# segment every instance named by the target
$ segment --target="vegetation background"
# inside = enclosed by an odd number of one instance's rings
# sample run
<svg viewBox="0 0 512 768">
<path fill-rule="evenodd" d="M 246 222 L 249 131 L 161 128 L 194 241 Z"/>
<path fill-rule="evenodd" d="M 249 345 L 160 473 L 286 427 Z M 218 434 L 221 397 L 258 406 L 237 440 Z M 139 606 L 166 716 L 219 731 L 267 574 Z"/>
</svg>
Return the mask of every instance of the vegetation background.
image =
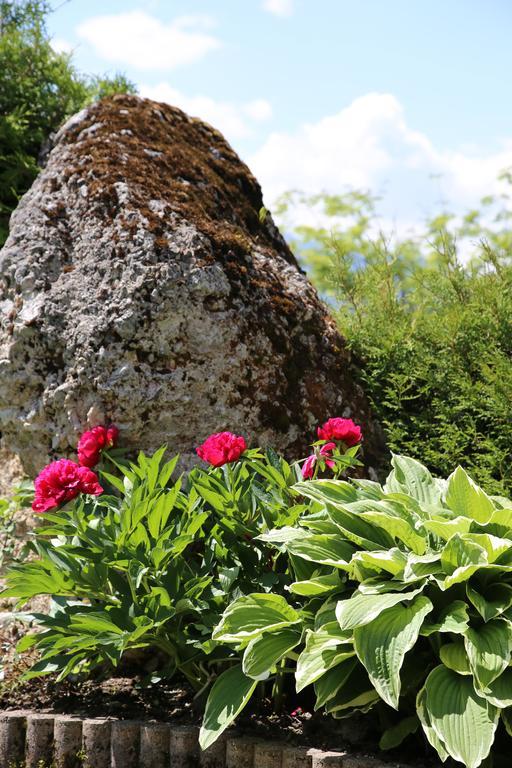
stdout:
<svg viewBox="0 0 512 768">
<path fill-rule="evenodd" d="M 312 198 L 293 191 L 282 198 L 274 213 L 302 263 L 336 315 L 343 335 L 361 362 L 362 382 L 385 429 L 390 450 L 421 458 L 435 474 L 446 475 L 461 463 L 487 491 L 503 495 L 512 490 L 512 282 L 510 213 L 507 192 L 500 199 L 485 197 L 478 208 L 457 219 L 445 211 L 426 222 L 424 234 L 412 239 L 386 239 L 380 234 L 374 199 L 369 191 L 350 190 L 334 196 L 320 193 Z M 0 245 L 6 240 L 9 216 L 39 171 L 38 161 L 49 139 L 66 118 L 91 101 L 118 92 L 134 92 L 136 87 L 121 74 L 110 77 L 89 76 L 76 71 L 70 54 L 54 52 L 45 22 L 51 7 L 43 0 L 0 1 Z M 320 210 L 323 226 L 311 227 L 289 224 L 289 212 L 300 203 Z M 504 170 L 503 179 L 512 184 L 512 174 Z"/>
</svg>

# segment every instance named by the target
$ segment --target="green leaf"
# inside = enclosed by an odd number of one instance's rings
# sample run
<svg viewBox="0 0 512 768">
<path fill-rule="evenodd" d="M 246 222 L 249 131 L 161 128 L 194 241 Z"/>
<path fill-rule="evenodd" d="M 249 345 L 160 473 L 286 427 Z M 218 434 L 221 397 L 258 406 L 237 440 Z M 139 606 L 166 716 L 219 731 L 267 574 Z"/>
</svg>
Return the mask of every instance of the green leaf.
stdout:
<svg viewBox="0 0 512 768">
<path fill-rule="evenodd" d="M 242 667 L 244 674 L 256 680 L 265 680 L 269 675 L 271 670 L 281 658 L 298 645 L 301 638 L 301 632 L 293 629 L 285 629 L 256 637 L 248 644 L 244 652 Z"/>
<path fill-rule="evenodd" d="M 385 610 L 402 602 L 410 601 L 423 591 L 423 586 L 411 591 L 404 592 L 381 594 L 363 594 L 357 590 L 350 599 L 337 602 L 336 616 L 342 630 L 344 631 L 368 624 L 376 618 Z"/>
<path fill-rule="evenodd" d="M 443 742 L 438 736 L 432 727 L 430 720 L 429 713 L 426 707 L 426 692 L 424 686 L 418 693 L 416 701 L 416 711 L 426 737 L 428 741 L 436 751 L 443 763 L 449 756 L 444 746 Z"/>
<path fill-rule="evenodd" d="M 223 672 L 213 685 L 208 698 L 202 725 L 200 730 L 199 741 L 202 750 L 208 749 L 233 721 L 245 706 L 251 697 L 257 685 L 257 681 L 247 677 L 243 674 L 241 666 L 236 666 Z"/>
<path fill-rule="evenodd" d="M 416 732 L 420 724 L 418 717 L 415 715 L 405 718 L 395 725 L 387 729 L 383 734 L 379 742 L 379 748 L 383 750 L 389 750 L 397 747 L 410 735 Z"/>
<path fill-rule="evenodd" d="M 315 480 L 304 482 L 299 482 L 293 486 L 293 490 L 306 497 L 313 500 L 328 504 L 343 504 L 357 500 L 358 496 L 356 489 L 350 484 L 345 481 L 331 480 Z"/>
<path fill-rule="evenodd" d="M 317 631 L 307 630 L 305 648 L 299 656 L 296 669 L 296 689 L 298 693 L 308 685 L 312 684 L 330 669 L 347 659 L 354 656 L 355 652 L 352 644 L 348 642 L 347 633 L 342 633 L 337 622 L 329 622 Z"/>
<path fill-rule="evenodd" d="M 452 519 L 446 519 L 445 517 L 433 516 L 431 519 L 423 521 L 422 525 L 426 530 L 430 531 L 443 540 L 448 541 L 455 533 L 465 533 L 469 532 L 473 521 L 469 518 L 460 516 Z"/>
<path fill-rule="evenodd" d="M 456 600 L 445 607 L 431 623 L 426 621 L 421 630 L 421 635 L 428 636 L 437 632 L 443 633 L 464 634 L 469 624 L 469 616 L 467 606 L 463 601 Z"/>
<path fill-rule="evenodd" d="M 270 632 L 286 628 L 300 620 L 298 613 L 292 608 L 282 596 L 264 593 L 254 593 L 249 595 L 238 598 L 226 609 L 220 622 L 213 632 L 212 638 L 217 642 L 232 643 L 246 643 L 265 632 Z"/>
<path fill-rule="evenodd" d="M 479 587 L 479 592 L 468 583 L 466 587 L 467 596 L 486 623 L 500 615 L 512 605 L 512 587 L 508 584 L 491 583 Z"/>
<path fill-rule="evenodd" d="M 495 619 L 477 628 L 479 629 L 468 628 L 465 635 L 465 646 L 470 665 L 479 687 L 484 689 L 494 681 L 507 667 L 511 659 L 512 643 L 512 625 L 504 619 Z"/>
<path fill-rule="evenodd" d="M 319 709 L 335 696 L 349 679 L 353 672 L 358 667 L 358 662 L 354 657 L 343 661 L 323 674 L 314 684 L 315 692 L 316 696 L 315 711 Z"/>
<path fill-rule="evenodd" d="M 401 687 L 400 672 L 406 653 L 415 645 L 424 617 L 433 610 L 432 602 L 424 596 L 420 596 L 406 606 L 398 604 L 388 608 L 372 621 L 354 629 L 354 645 L 358 658 L 366 669 L 373 685 L 383 700 L 397 710 Z"/>
<path fill-rule="evenodd" d="M 365 502 L 356 502 L 352 504 L 345 504 L 343 507 L 327 506 L 327 512 L 332 522 L 336 524 L 345 537 L 354 544 L 367 550 L 380 550 L 392 548 L 395 543 L 393 539 L 388 533 L 378 526 L 372 524 L 361 517 L 360 513 L 365 507 Z"/>
<path fill-rule="evenodd" d="M 355 550 L 350 544 L 342 540 L 338 536 L 323 534 L 309 534 L 304 532 L 303 536 L 292 539 L 286 545 L 287 551 L 291 554 L 311 562 L 317 563 L 343 569 L 347 569 Z"/>
<path fill-rule="evenodd" d="M 512 706 L 512 669 L 509 667 L 497 678 L 488 686 L 483 690 L 477 688 L 476 693 L 484 698 L 495 706 L 501 709 Z"/>
<path fill-rule="evenodd" d="M 408 457 L 397 455 L 393 455 L 392 460 L 393 470 L 387 479 L 384 487 L 385 493 L 405 493 L 422 504 L 435 505 L 439 504 L 441 497 L 441 492 L 438 484 L 434 479 L 428 469 L 419 462 L 414 459 Z"/>
<path fill-rule="evenodd" d="M 362 513 L 362 518 L 369 521 L 383 529 L 394 538 L 402 542 L 416 554 L 421 555 L 425 553 L 427 542 L 421 535 L 417 533 L 411 523 L 400 517 L 389 514 L 384 511 L 373 510 Z M 382 502 L 373 502 L 376 505 Z"/>
<path fill-rule="evenodd" d="M 501 718 L 507 732 L 510 737 L 512 737 L 512 707 L 508 707 L 510 708 L 503 709 L 501 713 Z"/>
<path fill-rule="evenodd" d="M 352 558 L 351 563 L 352 569 L 360 563 L 363 567 L 377 572 L 384 571 L 394 576 L 402 572 L 407 562 L 407 557 L 397 546 L 385 551 L 357 551 Z"/>
<path fill-rule="evenodd" d="M 452 758 L 461 762 L 468 768 L 477 768 L 490 752 L 499 717 L 499 710 L 476 694 L 470 677 L 462 676 L 440 665 L 430 673 L 425 683 L 422 707 L 416 707 L 428 740 L 432 742 L 429 735 L 430 728 L 445 750 Z"/>
<path fill-rule="evenodd" d="M 288 587 L 291 593 L 305 596 L 315 596 L 329 593 L 341 588 L 342 584 L 337 570 L 331 574 L 314 577 L 308 580 L 298 581 L 293 583 Z"/>
<path fill-rule="evenodd" d="M 465 539 L 464 535 L 460 534 L 454 534 L 441 551 L 441 563 L 444 569 L 448 574 L 452 574 L 459 567 L 474 565 L 484 565 L 488 563 L 488 557 L 486 549 L 479 544 L 473 541 Z"/>
<path fill-rule="evenodd" d="M 469 517 L 478 522 L 483 523 L 487 523 L 490 519 L 494 511 L 494 506 L 491 500 L 483 490 L 479 488 L 463 469 L 459 466 L 448 479 L 446 498 L 446 503 L 451 510 L 457 515 Z"/>
<path fill-rule="evenodd" d="M 342 717 L 345 710 L 361 709 L 365 712 L 380 699 L 378 694 L 373 687 L 364 668 L 356 661 L 348 660 L 340 666 L 351 664 L 347 674 L 342 681 L 341 685 L 337 685 L 333 695 L 328 697 L 325 703 L 326 711 L 336 717 Z M 322 694 L 326 689 L 323 676 L 314 686 L 317 694 Z M 333 682 L 336 678 L 338 667 L 328 672 L 325 677 L 332 676 Z M 315 709 L 319 708 L 318 699 Z"/>
<path fill-rule="evenodd" d="M 472 672 L 463 641 L 457 641 L 459 642 L 448 643 L 442 646 L 439 651 L 440 660 L 441 660 L 445 667 L 463 675 L 471 675 Z"/>
</svg>

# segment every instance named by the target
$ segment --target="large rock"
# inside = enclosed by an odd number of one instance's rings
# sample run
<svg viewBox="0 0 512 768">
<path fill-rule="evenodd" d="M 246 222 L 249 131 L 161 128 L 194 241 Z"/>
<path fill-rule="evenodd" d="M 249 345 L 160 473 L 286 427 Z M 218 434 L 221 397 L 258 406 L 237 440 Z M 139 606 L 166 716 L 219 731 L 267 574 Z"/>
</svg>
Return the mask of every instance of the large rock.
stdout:
<svg viewBox="0 0 512 768">
<path fill-rule="evenodd" d="M 260 221 L 262 198 L 258 182 L 216 130 L 170 106 L 131 96 L 118 96 L 94 105 L 72 118 L 58 133 L 45 168 L 12 216 L 10 236 L 0 254 L 0 427 L 5 445 L 19 454 L 26 470 L 33 474 L 50 458 L 70 453 L 82 428 L 111 420 L 120 426 L 123 445 L 152 449 L 165 442 L 190 462 L 195 446 L 211 432 L 227 429 L 247 435 L 251 444 L 270 444 L 294 457 L 302 456 L 318 422 L 332 415 L 351 415 L 364 425 L 367 461 L 379 443 L 365 397 L 356 382 L 357 370 L 333 322 L 269 216 Z"/>
</svg>

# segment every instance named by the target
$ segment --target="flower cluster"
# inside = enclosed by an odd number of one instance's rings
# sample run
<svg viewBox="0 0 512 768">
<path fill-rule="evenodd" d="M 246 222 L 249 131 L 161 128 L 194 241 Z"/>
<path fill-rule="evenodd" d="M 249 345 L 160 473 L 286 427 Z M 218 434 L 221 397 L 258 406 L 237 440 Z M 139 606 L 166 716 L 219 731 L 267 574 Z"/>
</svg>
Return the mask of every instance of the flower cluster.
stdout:
<svg viewBox="0 0 512 768">
<path fill-rule="evenodd" d="M 334 469 L 336 465 L 334 453 L 338 448 L 347 449 L 358 445 L 362 439 L 362 429 L 350 419 L 338 417 L 334 417 L 327 420 L 322 426 L 318 427 L 317 432 L 319 439 L 324 444 L 316 445 L 314 452 L 305 461 L 302 468 L 302 475 L 304 479 L 312 479 L 315 475 L 317 465 L 322 471 L 326 467 Z"/>
<path fill-rule="evenodd" d="M 238 460 L 242 454 L 246 451 L 247 445 L 243 436 L 238 436 L 230 432 L 226 431 L 210 435 L 203 444 L 196 448 L 196 452 L 200 458 L 209 463 L 215 467 L 219 467 L 231 462 Z"/>
<path fill-rule="evenodd" d="M 115 425 L 109 425 L 108 427 L 102 426 L 97 426 L 90 430 L 83 433 L 79 441 L 77 449 L 79 464 L 91 468 L 95 466 L 99 461 L 103 450 L 113 447 L 117 442 L 119 431 Z"/>
<path fill-rule="evenodd" d="M 77 497 L 79 494 L 98 495 L 102 493 L 103 489 L 96 474 L 92 469 L 99 461 L 103 450 L 113 447 L 117 442 L 119 431 L 115 425 L 106 426 L 97 426 L 81 435 L 78 445 L 78 463 L 68 459 L 61 459 L 53 462 L 46 466 L 35 479 L 35 494 L 32 506 L 33 512 L 42 513 L 54 509 Z"/>
<path fill-rule="evenodd" d="M 66 459 L 61 459 L 51 463 L 44 468 L 35 480 L 35 495 L 32 508 L 35 512 L 42 513 L 55 508 L 75 498 L 81 493 L 93 495 L 99 495 L 104 491 L 99 483 L 97 475 L 88 467 L 80 466 L 76 462 Z"/>
<path fill-rule="evenodd" d="M 116 445 L 120 431 L 112 424 L 108 426 L 97 426 L 83 433 L 80 437 L 77 450 L 79 463 L 66 459 L 61 459 L 46 466 L 35 480 L 35 497 L 32 507 L 35 512 L 44 512 L 58 507 L 82 494 L 100 495 L 103 491 L 97 476 L 92 470 L 100 460 L 103 451 Z M 336 465 L 335 451 L 355 446 L 362 441 L 362 430 L 350 419 L 336 417 L 328 419 L 317 431 L 319 442 L 315 446 L 314 453 L 307 457 L 302 468 L 303 479 L 313 478 L 318 468 L 322 470 L 326 468 L 334 469 Z M 238 460 L 247 450 L 246 438 L 227 431 L 211 434 L 196 450 L 199 457 L 215 468 Z"/>
</svg>

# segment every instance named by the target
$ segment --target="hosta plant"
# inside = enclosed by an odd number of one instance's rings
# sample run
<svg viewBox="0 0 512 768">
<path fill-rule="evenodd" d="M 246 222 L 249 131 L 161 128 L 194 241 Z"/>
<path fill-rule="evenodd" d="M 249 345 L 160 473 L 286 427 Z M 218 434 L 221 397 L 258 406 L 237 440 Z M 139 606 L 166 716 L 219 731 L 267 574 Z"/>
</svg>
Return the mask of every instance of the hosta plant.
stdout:
<svg viewBox="0 0 512 768">
<path fill-rule="evenodd" d="M 451 757 L 470 768 L 477 768 L 489 753 L 500 721 L 512 736 L 512 503 L 504 498 L 487 496 L 460 467 L 446 480 L 435 479 L 418 461 L 394 455 L 392 472 L 383 486 L 371 481 L 314 480 L 295 484 L 296 501 L 310 500 L 297 525 L 262 532 L 258 538 L 287 554 L 292 581 L 281 595 L 255 590 L 231 602 L 213 633 L 213 641 L 238 651 L 240 662 L 223 673 L 211 689 L 201 735 L 202 746 L 210 744 L 250 699 L 260 680 L 271 679 L 276 692 L 286 674 L 294 677 L 297 692 L 313 685 L 316 705 L 336 718 L 380 708 L 382 721 L 390 723 L 380 740 L 383 748 L 395 746 L 420 727 L 443 761 Z"/>
</svg>

